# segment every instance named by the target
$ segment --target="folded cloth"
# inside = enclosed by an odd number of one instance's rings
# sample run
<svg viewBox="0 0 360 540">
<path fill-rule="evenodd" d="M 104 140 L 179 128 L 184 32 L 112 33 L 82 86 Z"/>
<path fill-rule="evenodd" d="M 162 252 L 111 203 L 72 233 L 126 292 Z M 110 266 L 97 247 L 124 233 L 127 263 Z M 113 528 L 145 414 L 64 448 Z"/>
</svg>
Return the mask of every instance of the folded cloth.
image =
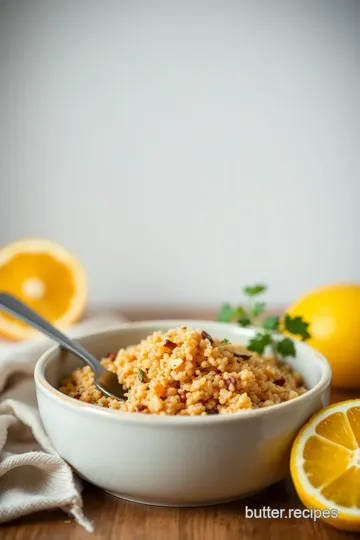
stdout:
<svg viewBox="0 0 360 540">
<path fill-rule="evenodd" d="M 17 344 L 0 342 L 0 523 L 8 521 L 34 512 L 48 509 L 61 508 L 68 513 L 89 532 L 94 531 L 91 522 L 84 516 L 82 508 L 81 481 L 73 472 L 69 465 L 60 457 L 52 446 L 42 426 L 37 407 L 33 374 L 35 364 L 39 357 L 45 350 L 54 345 L 54 342 L 46 338 L 40 337 L 27 342 Z M 92 331 L 110 328 L 123 321 L 121 317 L 117 318 L 104 317 L 85 321 L 71 328 L 67 333 L 71 337 L 79 337 Z"/>
</svg>

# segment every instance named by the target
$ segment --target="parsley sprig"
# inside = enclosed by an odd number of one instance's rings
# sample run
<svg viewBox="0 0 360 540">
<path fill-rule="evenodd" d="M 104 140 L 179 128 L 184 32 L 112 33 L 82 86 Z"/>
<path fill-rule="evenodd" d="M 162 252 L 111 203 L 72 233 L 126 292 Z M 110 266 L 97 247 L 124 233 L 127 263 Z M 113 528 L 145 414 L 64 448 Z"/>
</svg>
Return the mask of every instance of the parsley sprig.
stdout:
<svg viewBox="0 0 360 540">
<path fill-rule="evenodd" d="M 271 315 L 261 320 L 259 318 L 266 310 L 266 303 L 257 301 L 257 296 L 267 291 L 267 286 L 263 284 L 254 284 L 256 285 L 244 287 L 243 292 L 248 299 L 247 306 L 241 305 L 234 307 L 227 303 L 222 306 L 218 316 L 218 321 L 223 322 L 236 322 L 243 327 L 252 326 L 258 329 L 257 333 L 249 342 L 247 348 L 252 351 L 263 355 L 266 348 L 270 347 L 275 356 L 295 356 L 296 352 L 294 343 L 290 338 L 285 337 L 280 340 L 275 339 L 275 333 L 282 333 L 284 330 L 302 340 L 305 341 L 311 337 L 308 330 L 309 324 L 302 317 L 298 316 L 293 317 L 287 314 L 282 317 Z"/>
</svg>

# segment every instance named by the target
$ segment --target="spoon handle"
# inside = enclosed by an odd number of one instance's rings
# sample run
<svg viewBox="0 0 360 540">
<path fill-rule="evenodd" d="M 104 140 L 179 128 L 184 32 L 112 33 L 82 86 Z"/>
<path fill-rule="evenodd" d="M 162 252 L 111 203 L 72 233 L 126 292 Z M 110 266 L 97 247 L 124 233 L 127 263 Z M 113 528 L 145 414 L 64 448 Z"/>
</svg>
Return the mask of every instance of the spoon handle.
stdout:
<svg viewBox="0 0 360 540">
<path fill-rule="evenodd" d="M 6 293 L 0 293 L 0 309 L 28 324 L 59 343 L 63 348 L 80 357 L 93 368 L 94 371 L 98 371 L 104 369 L 100 363 L 80 345 L 74 341 L 70 339 L 42 317 L 36 312 L 13 295 Z"/>
</svg>

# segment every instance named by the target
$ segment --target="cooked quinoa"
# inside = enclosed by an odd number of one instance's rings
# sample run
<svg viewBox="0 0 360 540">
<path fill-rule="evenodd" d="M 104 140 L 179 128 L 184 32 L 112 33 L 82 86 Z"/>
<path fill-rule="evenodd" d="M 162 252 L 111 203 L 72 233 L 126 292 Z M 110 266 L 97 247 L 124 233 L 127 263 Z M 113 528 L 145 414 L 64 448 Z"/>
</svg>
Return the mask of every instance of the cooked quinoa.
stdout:
<svg viewBox="0 0 360 540">
<path fill-rule="evenodd" d="M 167 415 L 196 415 L 233 413 L 239 411 L 266 407 L 293 399 L 306 392 L 300 375 L 292 371 L 290 367 L 274 358 L 261 356 L 248 350 L 243 346 L 214 338 L 204 331 L 185 327 L 181 327 L 164 332 L 157 331 L 145 339 L 140 344 L 122 349 L 115 353 L 108 353 L 101 361 L 105 368 L 117 374 L 119 382 L 127 389 L 127 400 L 123 402 L 105 396 L 94 385 L 93 372 L 89 366 L 77 369 L 61 383 L 60 391 L 73 398 L 103 407 L 148 414 Z"/>
</svg>

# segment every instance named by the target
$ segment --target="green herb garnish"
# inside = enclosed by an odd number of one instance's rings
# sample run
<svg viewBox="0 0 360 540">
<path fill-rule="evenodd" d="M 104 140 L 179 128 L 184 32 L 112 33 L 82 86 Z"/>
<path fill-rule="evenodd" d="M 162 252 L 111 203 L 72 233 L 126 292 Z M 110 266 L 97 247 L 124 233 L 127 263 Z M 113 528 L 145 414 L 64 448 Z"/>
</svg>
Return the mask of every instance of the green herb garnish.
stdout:
<svg viewBox="0 0 360 540">
<path fill-rule="evenodd" d="M 267 316 L 262 323 L 262 327 L 266 330 L 277 330 L 279 327 L 280 322 L 280 318 L 276 316 Z"/>
<path fill-rule="evenodd" d="M 250 341 L 247 348 L 252 351 L 261 354 L 264 352 L 265 348 L 271 344 L 271 334 L 269 333 L 261 333 L 259 332 Z"/>
<path fill-rule="evenodd" d="M 251 325 L 251 319 L 248 317 L 240 317 L 237 321 L 239 325 L 243 327 L 247 327 L 247 326 Z"/>
<path fill-rule="evenodd" d="M 266 291 L 267 287 L 266 285 L 260 284 L 255 284 L 257 285 L 249 286 L 245 286 L 244 288 L 244 292 L 247 296 L 251 297 L 259 294 L 265 291 Z"/>
<path fill-rule="evenodd" d="M 301 316 L 292 317 L 286 314 L 284 320 L 284 324 L 285 328 L 289 333 L 300 336 L 302 339 L 304 341 L 310 338 L 311 336 L 308 330 L 309 323 L 305 322 Z"/>
<path fill-rule="evenodd" d="M 230 344 L 230 341 L 226 338 L 224 338 L 221 343 L 226 344 Z"/>
<path fill-rule="evenodd" d="M 218 315 L 218 321 L 221 322 L 230 322 L 233 320 L 234 316 L 234 311 L 230 304 L 224 304 L 221 309 Z"/>
<path fill-rule="evenodd" d="M 147 379 L 145 372 L 141 369 L 139 369 L 138 372 L 138 379 L 141 381 L 139 382 L 145 383 Z"/>
<path fill-rule="evenodd" d="M 285 356 L 296 356 L 296 352 L 294 342 L 289 338 L 284 338 L 284 339 L 277 343 L 277 350 L 280 355 Z"/>
<path fill-rule="evenodd" d="M 288 313 L 281 317 L 271 315 L 259 321 L 259 316 L 265 312 L 267 304 L 264 302 L 254 301 L 254 298 L 263 293 L 267 290 L 267 286 L 263 284 L 254 284 L 256 285 L 244 287 L 243 292 L 248 299 L 248 306 L 241 305 L 233 307 L 228 302 L 222 306 L 218 315 L 218 321 L 223 322 L 235 322 L 243 327 L 252 326 L 259 330 L 250 341 L 247 348 L 252 351 L 263 355 L 266 348 L 270 347 L 275 356 L 296 356 L 296 351 L 294 341 L 286 336 L 280 340 L 275 338 L 275 334 L 281 334 L 284 330 L 302 340 L 305 341 L 311 337 L 308 329 L 309 325 L 301 316 L 291 317 Z"/>
</svg>

